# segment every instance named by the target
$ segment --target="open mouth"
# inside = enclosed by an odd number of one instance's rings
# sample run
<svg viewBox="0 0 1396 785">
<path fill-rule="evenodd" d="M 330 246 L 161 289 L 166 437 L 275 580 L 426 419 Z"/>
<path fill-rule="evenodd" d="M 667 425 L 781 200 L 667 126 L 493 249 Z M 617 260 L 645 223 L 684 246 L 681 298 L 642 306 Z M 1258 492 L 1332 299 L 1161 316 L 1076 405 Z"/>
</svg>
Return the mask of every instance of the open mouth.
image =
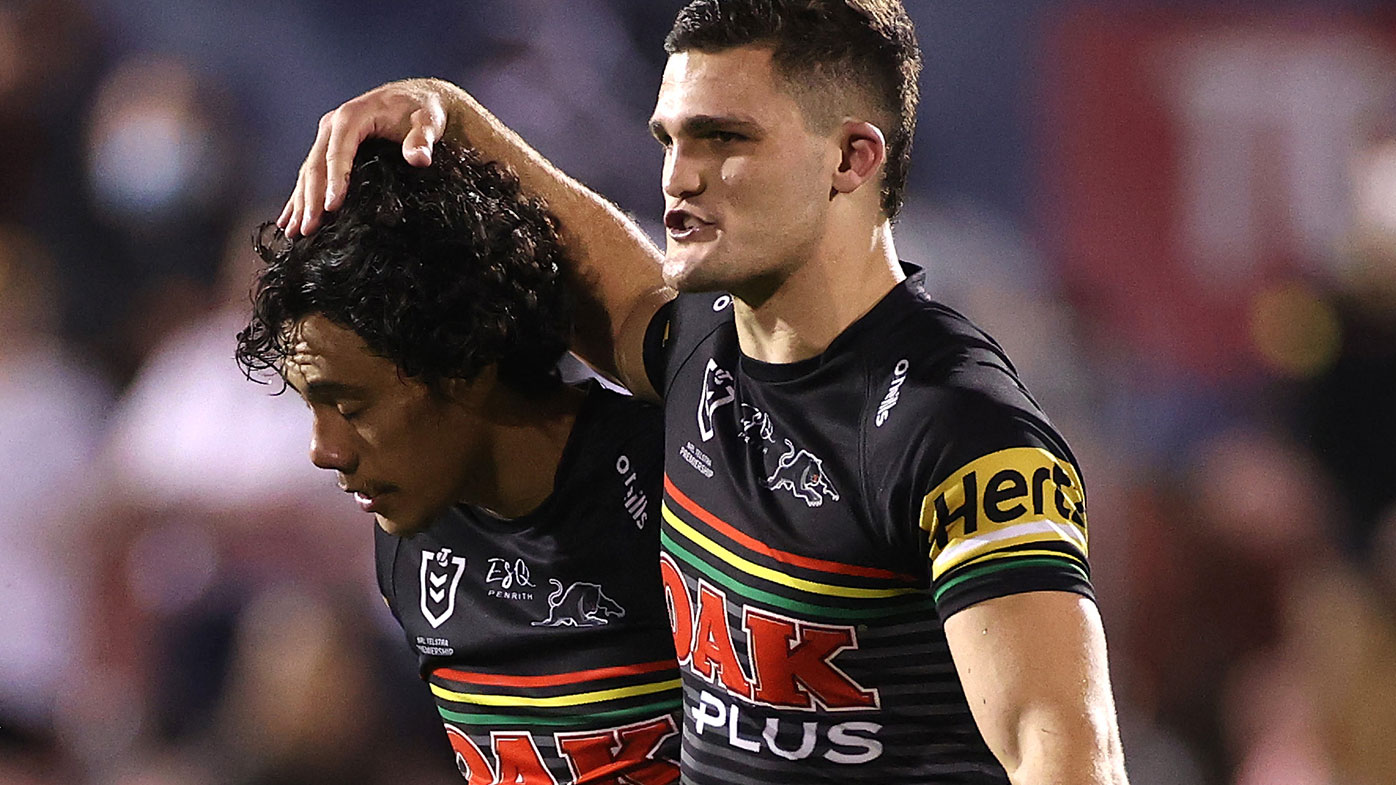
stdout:
<svg viewBox="0 0 1396 785">
<path fill-rule="evenodd" d="M 376 496 L 368 495 L 362 492 L 355 492 L 353 495 L 356 503 L 363 512 L 373 512 L 376 508 Z"/>
<path fill-rule="evenodd" d="M 382 498 L 393 491 L 389 488 L 379 488 L 369 487 L 358 489 L 345 487 L 341 489 L 352 495 L 357 506 L 364 512 L 375 512 L 378 508 Z"/>
<path fill-rule="evenodd" d="M 716 234 L 716 224 L 705 220 L 685 209 L 676 208 L 666 211 L 664 222 L 668 235 L 677 242 L 688 242 L 712 239 Z"/>
</svg>

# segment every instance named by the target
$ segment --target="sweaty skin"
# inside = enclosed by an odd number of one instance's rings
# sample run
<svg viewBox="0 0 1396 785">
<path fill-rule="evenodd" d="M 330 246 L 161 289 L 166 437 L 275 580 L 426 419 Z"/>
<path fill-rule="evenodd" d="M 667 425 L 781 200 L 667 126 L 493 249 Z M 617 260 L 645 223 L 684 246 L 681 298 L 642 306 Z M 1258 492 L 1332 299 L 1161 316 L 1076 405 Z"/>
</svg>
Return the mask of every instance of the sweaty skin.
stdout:
<svg viewBox="0 0 1396 785">
<path fill-rule="evenodd" d="M 404 378 L 393 361 L 371 354 L 360 336 L 316 313 L 292 326 L 292 349 L 282 369 L 287 382 L 302 397 L 313 413 L 309 455 L 316 467 L 336 472 L 339 488 L 354 495 L 361 509 L 374 514 L 379 526 L 392 535 L 408 536 L 422 529 L 451 504 L 460 501 L 485 507 L 504 517 L 517 517 L 531 511 L 552 491 L 553 472 L 537 468 L 557 465 L 579 405 L 580 393 L 567 387 L 554 400 L 543 402 L 518 401 L 497 382 L 491 368 L 472 381 L 450 380 L 446 394 L 431 390 L 420 380 Z"/>
<path fill-rule="evenodd" d="M 769 49 L 748 46 L 712 53 L 687 53 L 671 56 L 650 128 L 666 149 L 663 177 L 669 250 L 663 261 L 664 279 L 685 289 L 722 290 L 734 294 L 736 324 L 742 353 L 766 362 L 786 363 L 816 355 L 902 279 L 888 219 L 881 213 L 879 185 L 886 152 L 882 134 L 857 106 L 827 128 L 812 128 L 772 74 Z M 636 225 L 599 196 L 555 168 L 460 89 L 442 81 L 424 80 L 385 84 L 326 115 L 280 223 L 289 233 L 314 231 L 325 209 L 337 208 L 353 151 L 369 135 L 402 141 L 408 161 L 422 164 L 443 135 L 475 145 L 485 156 L 514 166 L 526 188 L 547 200 L 565 228 L 565 239 L 576 258 L 581 291 L 601 305 L 594 321 L 579 320 L 578 353 L 643 396 L 656 396 L 644 372 L 640 348 L 649 318 L 672 294 L 660 278 L 660 255 Z M 950 617 L 944 629 L 981 732 L 1016 784 L 1108 785 L 1127 782 L 1107 672 L 1103 629 L 1093 604 L 1066 592 L 1038 592 L 985 601 Z"/>
<path fill-rule="evenodd" d="M 660 277 L 660 253 L 640 227 L 612 204 L 557 169 L 459 87 L 436 79 L 398 81 L 359 96 L 322 117 L 314 144 L 300 170 L 297 185 L 277 222 L 291 238 L 317 229 L 325 211 L 339 208 L 357 146 L 370 135 L 401 142 L 407 162 L 420 166 L 429 165 L 432 145 L 445 134 L 457 142 L 475 147 L 485 159 L 509 162 L 526 191 L 543 199 L 562 221 L 561 231 L 580 301 L 573 350 L 597 370 L 617 380 L 639 396 L 656 401 L 659 395 L 649 387 L 640 351 L 646 326 L 655 312 L 674 296 Z"/>
</svg>

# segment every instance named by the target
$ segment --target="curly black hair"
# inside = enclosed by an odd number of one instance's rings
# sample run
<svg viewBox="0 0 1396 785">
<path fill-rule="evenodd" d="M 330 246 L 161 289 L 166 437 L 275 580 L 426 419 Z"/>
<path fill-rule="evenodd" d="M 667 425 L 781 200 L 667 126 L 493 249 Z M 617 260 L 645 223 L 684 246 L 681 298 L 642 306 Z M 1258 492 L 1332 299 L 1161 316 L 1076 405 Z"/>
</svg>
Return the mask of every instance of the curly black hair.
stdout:
<svg viewBox="0 0 1396 785">
<path fill-rule="evenodd" d="M 571 338 L 574 304 L 563 281 L 565 262 L 558 224 L 540 200 L 522 194 L 517 177 L 506 167 L 480 159 L 475 151 L 445 142 L 436 144 L 431 167 L 413 167 L 404 161 L 399 144 L 369 139 L 358 149 L 344 203 L 316 234 L 291 240 L 271 223 L 261 225 L 254 238 L 254 248 L 265 264 L 252 289 L 252 319 L 238 335 L 236 359 L 249 379 L 265 370 L 277 371 L 289 352 L 290 326 L 315 313 L 357 334 L 373 353 L 393 361 L 405 377 L 416 378 L 439 392 L 447 379 L 470 379 L 493 363 L 502 381 L 518 392 L 541 392 L 560 383 L 555 367 Z"/>
</svg>

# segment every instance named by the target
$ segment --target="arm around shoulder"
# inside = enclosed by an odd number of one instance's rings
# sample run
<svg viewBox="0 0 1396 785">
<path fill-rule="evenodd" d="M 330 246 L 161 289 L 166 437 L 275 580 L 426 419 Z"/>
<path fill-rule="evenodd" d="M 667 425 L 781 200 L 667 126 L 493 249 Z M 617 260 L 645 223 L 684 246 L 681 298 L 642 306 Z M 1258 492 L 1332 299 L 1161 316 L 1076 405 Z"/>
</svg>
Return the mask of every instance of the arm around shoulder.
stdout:
<svg viewBox="0 0 1396 785">
<path fill-rule="evenodd" d="M 574 289 L 581 299 L 575 350 L 584 360 L 646 398 L 656 398 L 644 372 L 640 351 L 649 318 L 674 294 L 662 284 L 661 253 L 636 222 L 612 203 L 563 172 L 489 112 L 465 90 L 439 79 L 409 81 L 440 96 L 446 111 L 446 136 L 477 148 L 483 157 L 509 164 L 518 175 L 525 191 L 543 199 L 560 222 L 563 237 L 573 265 Z"/>
<path fill-rule="evenodd" d="M 658 307 L 673 296 L 661 278 L 660 251 L 637 224 L 612 203 L 561 171 L 460 87 L 440 79 L 411 79 L 385 84 L 349 101 L 322 117 L 317 137 L 300 171 L 296 188 L 278 222 L 291 236 L 316 230 L 323 212 L 335 210 L 342 199 L 356 151 L 366 137 L 385 138 L 403 143 L 403 157 L 416 166 L 430 165 L 432 146 L 443 137 L 478 150 L 482 157 L 508 165 L 518 176 L 524 191 L 542 199 L 561 224 L 561 232 L 571 260 L 574 289 L 580 302 L 574 351 L 594 367 L 646 397 L 656 397 L 639 362 L 645 326 Z"/>
<path fill-rule="evenodd" d="M 1038 591 L 998 597 L 971 606 L 947 618 L 944 628 L 971 710 L 985 740 L 1016 785 L 1126 785 L 1127 781 L 1109 676 L 1103 625 L 1093 600 L 1066 591 Z"/>
</svg>

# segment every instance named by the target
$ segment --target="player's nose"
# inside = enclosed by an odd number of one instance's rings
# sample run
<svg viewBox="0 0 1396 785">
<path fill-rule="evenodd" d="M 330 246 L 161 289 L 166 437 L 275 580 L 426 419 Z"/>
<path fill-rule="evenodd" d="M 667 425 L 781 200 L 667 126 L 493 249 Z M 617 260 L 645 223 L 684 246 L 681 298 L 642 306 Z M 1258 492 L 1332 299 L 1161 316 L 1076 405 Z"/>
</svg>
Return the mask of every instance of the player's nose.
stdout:
<svg viewBox="0 0 1396 785">
<path fill-rule="evenodd" d="M 345 429 L 337 427 L 329 418 L 316 417 L 312 430 L 309 451 L 310 460 L 318 468 L 337 471 L 346 474 L 351 474 L 356 467 L 356 457 Z"/>
<path fill-rule="evenodd" d="M 679 143 L 674 143 L 666 153 L 663 172 L 663 189 L 666 195 L 676 199 L 688 197 L 703 191 L 703 182 L 699 162 L 691 155 L 686 154 Z"/>
</svg>

